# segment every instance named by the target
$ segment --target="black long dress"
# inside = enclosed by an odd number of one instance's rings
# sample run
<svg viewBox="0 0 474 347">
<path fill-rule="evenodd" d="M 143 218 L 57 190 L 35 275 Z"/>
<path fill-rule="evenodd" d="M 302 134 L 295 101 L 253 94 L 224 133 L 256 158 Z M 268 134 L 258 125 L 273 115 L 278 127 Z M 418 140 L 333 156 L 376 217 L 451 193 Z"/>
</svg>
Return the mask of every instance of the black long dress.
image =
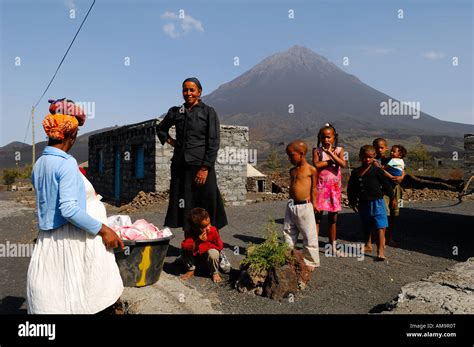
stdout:
<svg viewBox="0 0 474 347">
<path fill-rule="evenodd" d="M 155 129 L 162 145 L 166 142 L 169 129 L 174 125 L 176 129 L 176 142 L 172 159 L 169 203 L 164 225 L 170 227 L 181 227 L 185 230 L 189 228 L 187 217 L 191 208 L 198 207 L 206 209 L 210 216 L 211 224 L 219 229 L 228 224 L 222 199 L 218 187 L 214 166 L 220 142 L 220 127 L 218 118 L 214 109 L 201 101 L 188 111 L 184 106 L 170 108 L 164 119 Z M 199 186 L 194 182 L 197 171 L 205 165 L 208 169 L 208 175 L 204 185 Z"/>
</svg>

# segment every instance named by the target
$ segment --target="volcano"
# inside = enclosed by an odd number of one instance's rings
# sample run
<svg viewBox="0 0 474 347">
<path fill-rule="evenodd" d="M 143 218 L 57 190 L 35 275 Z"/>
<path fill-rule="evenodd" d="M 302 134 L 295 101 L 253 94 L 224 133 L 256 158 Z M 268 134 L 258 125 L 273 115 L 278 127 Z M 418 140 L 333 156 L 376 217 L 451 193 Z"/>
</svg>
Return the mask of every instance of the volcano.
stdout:
<svg viewBox="0 0 474 347">
<path fill-rule="evenodd" d="M 322 125 L 327 122 L 333 123 L 338 132 L 353 135 L 382 136 L 388 134 L 392 136 L 444 136 L 461 137 L 465 133 L 473 131 L 474 125 L 443 121 L 414 108 L 395 98 L 377 90 L 364 83 L 357 77 L 347 73 L 326 58 L 305 47 L 294 46 L 284 52 L 277 53 L 265 59 L 249 70 L 233 80 L 220 86 L 213 92 L 203 97 L 204 102 L 215 108 L 223 124 L 232 124 L 249 126 L 251 140 L 276 142 L 315 136 Z"/>
</svg>

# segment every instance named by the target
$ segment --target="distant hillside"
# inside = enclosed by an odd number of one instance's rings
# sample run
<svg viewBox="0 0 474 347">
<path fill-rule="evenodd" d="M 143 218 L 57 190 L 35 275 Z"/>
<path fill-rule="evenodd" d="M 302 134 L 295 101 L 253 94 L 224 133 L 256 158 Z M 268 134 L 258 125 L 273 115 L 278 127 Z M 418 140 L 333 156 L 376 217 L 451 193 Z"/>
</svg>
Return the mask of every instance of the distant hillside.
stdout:
<svg viewBox="0 0 474 347">
<path fill-rule="evenodd" d="M 15 160 L 16 152 L 20 152 L 21 159 L 18 163 L 20 167 L 31 163 L 32 157 L 32 146 L 21 142 L 16 141 L 8 144 L 0 148 L 0 168 L 16 167 L 16 162 Z M 70 152 L 77 160 L 80 163 L 88 160 L 88 139 L 91 135 L 115 128 L 116 127 L 110 127 L 93 131 L 78 136 L 75 143 Z M 47 141 L 43 141 L 36 144 L 36 158 L 39 157 L 47 144 Z"/>
</svg>

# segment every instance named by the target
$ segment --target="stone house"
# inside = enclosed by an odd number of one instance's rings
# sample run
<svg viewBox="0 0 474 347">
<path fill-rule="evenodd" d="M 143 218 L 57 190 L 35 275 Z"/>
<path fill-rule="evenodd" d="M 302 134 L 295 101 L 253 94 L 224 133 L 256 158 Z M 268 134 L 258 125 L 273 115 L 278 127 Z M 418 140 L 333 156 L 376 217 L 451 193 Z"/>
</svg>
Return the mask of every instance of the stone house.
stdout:
<svg viewBox="0 0 474 347">
<path fill-rule="evenodd" d="M 272 183 L 270 178 L 266 175 L 257 170 L 255 167 L 250 164 L 247 164 L 247 192 L 272 192 Z"/>
<path fill-rule="evenodd" d="M 161 145 L 155 131 L 155 126 L 160 123 L 161 119 L 153 119 L 116 128 L 89 136 L 88 171 L 88 178 L 105 200 L 117 203 L 126 203 L 131 201 L 139 191 L 152 192 L 163 192 L 169 190 L 170 172 L 170 160 L 174 149 L 169 144 Z M 215 168 L 219 188 L 226 205 L 246 205 L 247 156 L 249 139 L 248 127 L 239 126 L 221 125 L 221 141 Z M 174 138 L 174 126 L 169 132 Z"/>
</svg>

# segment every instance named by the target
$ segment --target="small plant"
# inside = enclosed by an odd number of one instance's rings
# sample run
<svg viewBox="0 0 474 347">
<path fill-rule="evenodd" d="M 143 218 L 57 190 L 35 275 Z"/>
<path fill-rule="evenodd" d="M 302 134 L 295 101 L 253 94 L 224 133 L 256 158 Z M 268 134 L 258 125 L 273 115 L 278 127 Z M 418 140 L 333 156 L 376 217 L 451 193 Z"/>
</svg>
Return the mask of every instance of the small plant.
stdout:
<svg viewBox="0 0 474 347">
<path fill-rule="evenodd" d="M 276 223 L 273 219 L 265 227 L 267 236 L 264 242 L 258 245 L 250 244 L 247 250 L 247 257 L 241 262 L 241 266 L 245 267 L 257 272 L 267 271 L 274 267 L 279 267 L 290 261 L 289 256 L 289 249 L 287 244 L 279 241 Z"/>
</svg>

